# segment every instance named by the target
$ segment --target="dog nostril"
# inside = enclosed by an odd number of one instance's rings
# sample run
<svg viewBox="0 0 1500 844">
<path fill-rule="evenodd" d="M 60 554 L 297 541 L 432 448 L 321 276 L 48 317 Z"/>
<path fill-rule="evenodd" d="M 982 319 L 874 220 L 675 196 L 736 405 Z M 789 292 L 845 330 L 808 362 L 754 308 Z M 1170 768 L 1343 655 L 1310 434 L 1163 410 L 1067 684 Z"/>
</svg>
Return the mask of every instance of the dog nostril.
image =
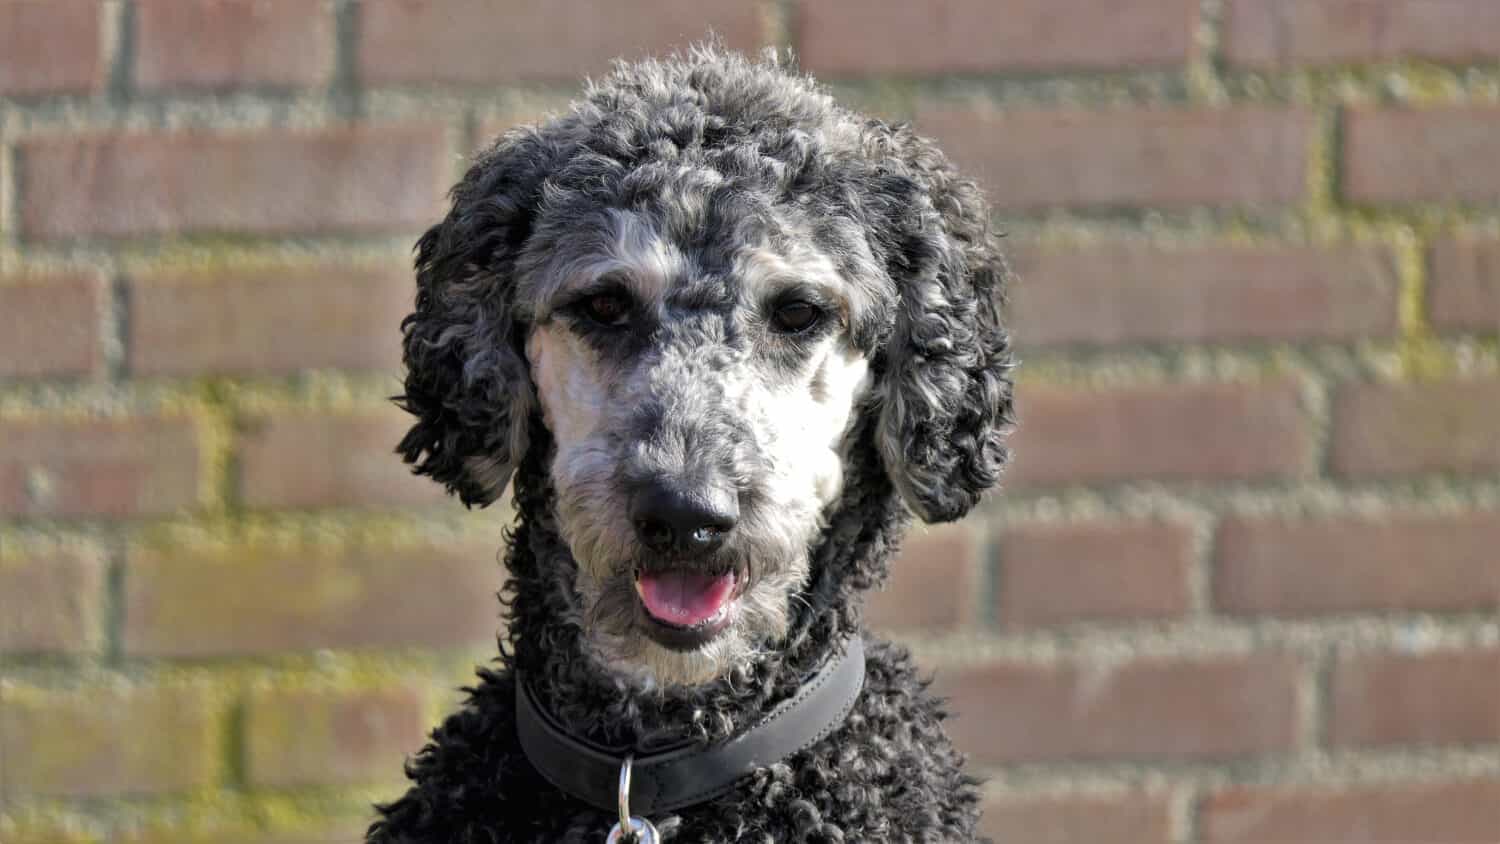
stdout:
<svg viewBox="0 0 1500 844">
<path fill-rule="evenodd" d="M 704 554 L 718 548 L 732 531 L 738 519 L 738 503 L 733 493 L 709 488 L 684 489 L 668 483 L 654 483 L 643 486 L 632 498 L 630 515 L 640 540 L 648 549 L 660 553 L 671 551 L 686 554 Z"/>
<path fill-rule="evenodd" d="M 636 527 L 637 533 L 643 543 L 653 551 L 662 552 L 669 550 L 674 540 L 674 536 L 672 528 L 664 522 L 651 519 L 636 520 Z"/>
</svg>

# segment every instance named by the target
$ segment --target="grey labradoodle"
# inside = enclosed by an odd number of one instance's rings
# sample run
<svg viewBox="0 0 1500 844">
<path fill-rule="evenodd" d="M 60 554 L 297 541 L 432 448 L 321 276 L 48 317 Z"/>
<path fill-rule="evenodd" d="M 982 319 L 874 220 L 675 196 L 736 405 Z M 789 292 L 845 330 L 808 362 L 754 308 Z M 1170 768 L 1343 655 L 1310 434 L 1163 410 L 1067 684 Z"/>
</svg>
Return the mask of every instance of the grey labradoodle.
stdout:
<svg viewBox="0 0 1500 844">
<path fill-rule="evenodd" d="M 411 790 L 382 808 L 366 839 L 381 844 L 649 841 L 700 842 L 975 841 L 979 790 L 941 728 L 944 712 L 904 650 L 869 635 L 862 622 L 864 593 L 880 584 L 911 514 L 935 523 L 961 518 L 999 478 L 1011 416 L 1011 352 L 998 309 L 1007 275 L 980 191 L 912 129 L 856 115 L 770 55 L 757 62 L 709 45 L 669 59 L 620 65 L 560 118 L 509 132 L 477 159 L 453 191 L 451 211 L 418 242 L 416 310 L 403 322 L 406 375 L 401 403 L 416 419 L 398 449 L 407 461 L 473 505 L 494 502 L 513 480 L 518 519 L 508 534 L 507 632 L 498 659 L 408 766 Z"/>
</svg>

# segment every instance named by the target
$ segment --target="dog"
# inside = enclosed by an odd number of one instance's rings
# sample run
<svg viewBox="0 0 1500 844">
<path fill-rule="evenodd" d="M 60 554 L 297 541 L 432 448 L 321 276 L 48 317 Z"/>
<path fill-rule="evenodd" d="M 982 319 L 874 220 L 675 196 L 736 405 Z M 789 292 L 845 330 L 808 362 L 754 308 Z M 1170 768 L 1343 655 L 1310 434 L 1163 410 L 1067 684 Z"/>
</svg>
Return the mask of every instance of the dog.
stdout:
<svg viewBox="0 0 1500 844">
<path fill-rule="evenodd" d="M 397 449 L 407 462 L 473 506 L 495 502 L 512 482 L 517 521 L 507 533 L 509 625 L 497 661 L 406 767 L 410 791 L 378 809 L 368 844 L 649 841 L 702 842 L 975 841 L 980 791 L 940 726 L 945 714 L 903 649 L 873 638 L 862 626 L 863 593 L 879 585 L 911 515 L 936 523 L 961 518 L 1000 478 L 1012 416 L 1012 353 L 1001 315 L 1008 275 L 981 191 L 912 128 L 854 114 L 772 52 L 753 60 L 709 44 L 663 59 L 617 65 L 560 118 L 510 131 L 477 158 L 451 194 L 451 210 L 416 245 L 416 309 L 403 322 L 405 377 L 401 406 L 416 418 Z"/>
</svg>

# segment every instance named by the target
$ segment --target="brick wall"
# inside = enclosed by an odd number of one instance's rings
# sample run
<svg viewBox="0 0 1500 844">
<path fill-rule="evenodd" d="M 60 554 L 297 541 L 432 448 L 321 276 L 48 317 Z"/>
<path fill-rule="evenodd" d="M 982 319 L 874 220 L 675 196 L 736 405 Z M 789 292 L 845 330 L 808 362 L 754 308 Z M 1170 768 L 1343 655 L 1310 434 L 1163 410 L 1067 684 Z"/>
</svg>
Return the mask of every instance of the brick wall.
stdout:
<svg viewBox="0 0 1500 844">
<path fill-rule="evenodd" d="M 987 183 L 1022 278 L 1011 312 L 1021 352 L 1020 429 L 1006 491 L 961 525 L 914 536 L 872 612 L 881 627 L 912 643 L 959 715 L 951 730 L 989 780 L 987 828 L 1003 842 L 1493 841 L 1500 836 L 1500 23 L 1494 0 L 963 0 L 878 4 L 857 0 L 564 0 L 548 4 L 467 0 L 3 0 L 0 12 L 0 834 L 5 844 L 355 841 L 371 801 L 396 794 L 399 764 L 494 646 L 499 512 L 468 513 L 404 472 L 390 452 L 404 422 L 384 398 L 397 390 L 397 321 L 410 302 L 409 246 L 474 147 L 507 125 L 555 110 L 610 57 L 679 44 L 713 27 L 733 47 L 788 43 L 852 105 L 920 125 Z"/>
</svg>

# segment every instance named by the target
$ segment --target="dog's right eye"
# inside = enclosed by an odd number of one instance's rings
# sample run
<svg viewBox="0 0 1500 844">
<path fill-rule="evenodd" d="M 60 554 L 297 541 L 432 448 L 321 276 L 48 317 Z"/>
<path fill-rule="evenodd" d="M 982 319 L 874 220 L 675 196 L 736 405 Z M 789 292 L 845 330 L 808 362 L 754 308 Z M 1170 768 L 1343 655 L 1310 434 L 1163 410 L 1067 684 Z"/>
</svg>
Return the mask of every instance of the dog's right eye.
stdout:
<svg viewBox="0 0 1500 844">
<path fill-rule="evenodd" d="M 628 297 L 621 293 L 610 291 L 598 293 L 585 297 L 579 304 L 579 310 L 590 320 L 603 326 L 612 327 L 620 327 L 627 323 L 631 308 L 631 303 Z"/>
</svg>

